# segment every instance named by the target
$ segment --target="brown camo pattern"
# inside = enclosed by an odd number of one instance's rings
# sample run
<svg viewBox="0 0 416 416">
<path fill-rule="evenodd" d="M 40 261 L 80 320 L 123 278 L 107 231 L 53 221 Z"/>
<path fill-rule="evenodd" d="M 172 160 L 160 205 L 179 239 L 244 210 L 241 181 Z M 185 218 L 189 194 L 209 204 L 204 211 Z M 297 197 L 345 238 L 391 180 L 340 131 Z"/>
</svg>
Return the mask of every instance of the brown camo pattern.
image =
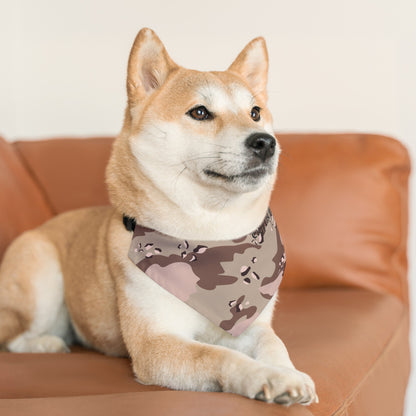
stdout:
<svg viewBox="0 0 416 416">
<path fill-rule="evenodd" d="M 274 219 L 270 210 L 257 230 L 241 238 L 227 241 L 192 241 L 180 240 L 136 224 L 128 257 L 147 275 L 158 284 L 233 336 L 238 336 L 254 321 L 277 291 L 282 279 L 285 266 L 285 257 L 284 248 Z"/>
</svg>

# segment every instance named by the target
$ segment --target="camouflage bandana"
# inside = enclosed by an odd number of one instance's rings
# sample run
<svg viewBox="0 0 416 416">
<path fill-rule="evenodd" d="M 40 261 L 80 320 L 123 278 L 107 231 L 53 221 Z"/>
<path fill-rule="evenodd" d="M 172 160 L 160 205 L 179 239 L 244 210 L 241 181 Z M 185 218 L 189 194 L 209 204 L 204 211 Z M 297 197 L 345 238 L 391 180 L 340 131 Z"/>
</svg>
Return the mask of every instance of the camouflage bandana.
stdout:
<svg viewBox="0 0 416 416">
<path fill-rule="evenodd" d="M 225 241 L 200 241 L 180 240 L 139 225 L 135 225 L 131 244 L 128 255 L 134 264 L 159 285 L 194 309 L 231 335 L 238 336 L 256 319 L 276 292 L 282 279 L 285 266 L 285 253 L 275 221 L 269 209 L 263 222 L 254 232 L 237 239 Z"/>
</svg>

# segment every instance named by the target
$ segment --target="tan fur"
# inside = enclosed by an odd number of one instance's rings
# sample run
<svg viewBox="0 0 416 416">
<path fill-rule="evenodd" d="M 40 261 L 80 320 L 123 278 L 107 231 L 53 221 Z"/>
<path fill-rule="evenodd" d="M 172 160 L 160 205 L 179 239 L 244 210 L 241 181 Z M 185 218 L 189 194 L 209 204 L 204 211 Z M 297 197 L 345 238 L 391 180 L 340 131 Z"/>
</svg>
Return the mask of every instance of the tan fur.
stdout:
<svg viewBox="0 0 416 416">
<path fill-rule="evenodd" d="M 26 232 L 17 238 L 5 253 L 4 259 L 0 267 L 1 284 L 0 295 L 0 344 L 6 343 L 28 329 L 33 318 L 35 307 L 35 297 L 31 287 L 31 275 L 39 266 L 36 253 L 32 248 L 32 246 L 41 248 L 42 243 L 34 232 Z M 20 261 L 23 255 L 28 262 L 24 264 Z"/>
<path fill-rule="evenodd" d="M 267 110 L 266 90 L 268 59 L 264 40 L 258 37 L 247 45 L 226 72 L 199 72 L 180 67 L 172 61 L 158 37 L 149 29 L 142 29 L 136 38 L 129 58 L 127 80 L 128 105 L 122 130 L 114 145 L 106 173 L 106 178 L 112 206 L 83 209 L 62 214 L 15 240 L 7 251 L 0 269 L 0 343 L 15 352 L 63 352 L 73 336 L 85 345 L 111 355 L 129 355 L 139 382 L 192 390 L 223 390 L 270 402 L 308 404 L 317 399 L 311 377 L 294 369 L 284 345 L 270 327 L 274 302 L 270 302 L 254 323 L 239 337 L 233 338 L 163 289 L 141 272 L 127 257 L 132 235 L 123 227 L 122 214 L 134 217 L 140 224 L 180 238 L 214 240 L 237 238 L 254 230 L 264 218 L 275 178 L 277 155 L 270 159 L 270 172 L 253 184 L 244 180 L 223 181 L 204 174 L 203 166 L 216 166 L 225 175 L 234 175 L 244 169 L 247 158 L 244 139 L 256 131 L 273 134 L 271 113 Z M 208 105 L 216 116 L 208 122 L 197 122 L 186 113 L 196 105 Z M 255 122 L 250 118 L 252 106 L 261 107 L 261 121 Z"/>
</svg>

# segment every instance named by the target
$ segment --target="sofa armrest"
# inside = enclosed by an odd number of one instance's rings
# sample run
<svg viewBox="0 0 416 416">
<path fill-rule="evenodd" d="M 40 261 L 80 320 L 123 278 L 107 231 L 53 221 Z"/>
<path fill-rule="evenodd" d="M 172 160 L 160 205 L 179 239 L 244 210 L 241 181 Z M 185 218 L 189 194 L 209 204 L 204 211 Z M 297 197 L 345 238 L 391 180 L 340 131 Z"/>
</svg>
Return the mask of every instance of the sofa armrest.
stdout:
<svg viewBox="0 0 416 416">
<path fill-rule="evenodd" d="M 40 190 L 12 145 L 0 137 L 0 262 L 6 248 L 15 237 L 24 231 L 33 228 L 47 220 L 52 216 L 52 212 Z"/>
<path fill-rule="evenodd" d="M 337 286 L 362 287 L 373 291 L 393 294 L 407 304 L 408 293 L 406 252 L 407 248 L 408 182 L 410 163 L 408 152 L 398 141 L 384 136 L 365 134 L 307 134 L 301 135 L 277 135 L 282 148 L 277 181 L 271 203 L 287 251 L 287 268 L 282 287 L 289 288 Z"/>
</svg>

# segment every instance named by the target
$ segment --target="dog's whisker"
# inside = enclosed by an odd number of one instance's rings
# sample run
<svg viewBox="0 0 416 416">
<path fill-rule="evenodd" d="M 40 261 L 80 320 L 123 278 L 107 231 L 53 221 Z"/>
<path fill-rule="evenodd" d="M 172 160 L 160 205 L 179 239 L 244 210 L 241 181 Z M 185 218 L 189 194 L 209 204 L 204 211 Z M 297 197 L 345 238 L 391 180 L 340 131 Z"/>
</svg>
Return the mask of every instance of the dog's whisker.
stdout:
<svg viewBox="0 0 416 416">
<path fill-rule="evenodd" d="M 221 160 L 214 162 L 210 164 L 205 167 L 205 170 L 212 170 L 214 167 L 218 169 L 218 168 L 223 169 L 226 165 L 227 167 L 227 161 Z"/>
<path fill-rule="evenodd" d="M 219 159 L 217 160 L 221 159 L 217 156 L 198 156 L 200 157 L 190 158 L 192 159 L 188 159 L 184 162 L 188 162 L 196 160 L 205 159 Z"/>
<path fill-rule="evenodd" d="M 210 146 L 215 146 L 224 148 L 228 148 L 230 146 L 223 145 L 216 143 L 213 142 L 208 140 L 200 140 L 199 142 L 203 144 L 208 144 Z"/>
<path fill-rule="evenodd" d="M 174 180 L 174 182 L 173 187 L 175 191 L 176 189 L 177 183 L 179 179 L 180 176 L 184 173 L 187 168 L 187 167 L 185 164 L 184 167 L 176 176 Z"/>
<path fill-rule="evenodd" d="M 218 152 L 218 154 L 224 155 L 228 155 L 240 157 L 244 157 L 245 155 L 243 153 L 227 152 Z"/>
<path fill-rule="evenodd" d="M 194 157 L 186 160 L 179 163 L 178 164 L 190 162 L 191 161 L 205 159 L 218 159 L 218 161 L 222 160 L 223 161 L 232 161 L 223 158 L 218 155 L 229 155 L 239 157 L 243 157 L 245 156 L 241 153 L 229 152 L 221 152 L 221 151 L 217 153 L 213 152 L 205 152 L 201 153 Z M 208 156 L 201 156 L 205 154 Z M 173 166 L 178 165 L 176 164 L 175 164 L 171 166 Z"/>
<path fill-rule="evenodd" d="M 175 164 L 171 164 L 170 166 L 172 167 L 184 164 L 184 165 L 189 162 L 191 162 L 195 160 L 204 159 L 219 159 L 218 156 L 197 156 L 199 157 L 191 158 L 186 160 Z"/>
</svg>

